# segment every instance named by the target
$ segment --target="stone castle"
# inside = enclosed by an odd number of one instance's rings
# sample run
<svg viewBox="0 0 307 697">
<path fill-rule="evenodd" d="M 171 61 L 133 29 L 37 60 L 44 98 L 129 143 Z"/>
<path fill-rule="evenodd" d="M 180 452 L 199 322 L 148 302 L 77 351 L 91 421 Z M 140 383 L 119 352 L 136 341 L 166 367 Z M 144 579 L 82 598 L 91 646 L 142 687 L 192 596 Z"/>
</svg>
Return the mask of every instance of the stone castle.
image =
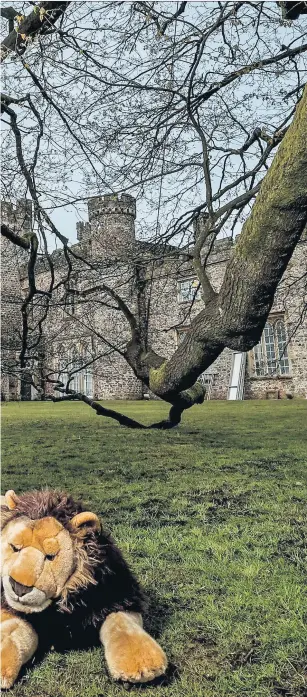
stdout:
<svg viewBox="0 0 307 697">
<path fill-rule="evenodd" d="M 204 306 L 188 248 L 182 250 L 172 245 L 137 240 L 135 234 L 136 202 L 132 195 L 107 195 L 88 199 L 88 223 L 77 222 L 78 243 L 71 246 L 71 271 L 66 284 L 60 282 L 67 277 L 67 264 L 62 250 L 52 252 L 50 259 L 54 272 L 56 288 L 49 303 L 48 314 L 36 352 L 36 389 L 31 386 L 26 374 L 22 380 L 14 367 L 20 347 L 21 315 L 20 308 L 27 291 L 27 253 L 2 237 L 2 399 L 35 399 L 48 396 L 52 385 L 44 380 L 41 384 L 39 375 L 47 372 L 51 379 L 71 380 L 69 387 L 99 399 L 137 399 L 150 398 L 147 388 L 135 376 L 122 355 L 124 345 L 129 336 L 129 324 L 111 296 L 105 293 L 104 284 L 121 296 L 134 313 L 140 306 L 140 287 L 142 291 L 142 305 L 147 318 L 149 344 L 161 355 L 170 357 L 189 328 L 190 321 Z M 305 234 L 296 249 L 276 293 L 275 301 L 260 342 L 252 351 L 242 354 L 226 349 L 200 379 L 207 385 L 207 399 L 279 398 L 287 396 L 307 397 L 307 322 L 306 318 L 307 238 Z M 235 241 L 228 237 L 215 241 L 208 256 L 207 270 L 214 289 L 219 289 Z M 32 226 L 32 210 L 30 201 L 19 201 L 15 206 L 5 201 L 2 205 L 2 220 L 18 234 L 30 231 Z M 36 265 L 36 287 L 48 292 L 50 282 L 50 261 L 41 252 Z M 34 336 L 47 296 L 40 296 L 39 302 L 35 296 L 29 324 Z M 195 229 L 195 235 L 204 220 L 200 218 Z M 80 258 L 87 261 L 86 267 Z"/>
</svg>

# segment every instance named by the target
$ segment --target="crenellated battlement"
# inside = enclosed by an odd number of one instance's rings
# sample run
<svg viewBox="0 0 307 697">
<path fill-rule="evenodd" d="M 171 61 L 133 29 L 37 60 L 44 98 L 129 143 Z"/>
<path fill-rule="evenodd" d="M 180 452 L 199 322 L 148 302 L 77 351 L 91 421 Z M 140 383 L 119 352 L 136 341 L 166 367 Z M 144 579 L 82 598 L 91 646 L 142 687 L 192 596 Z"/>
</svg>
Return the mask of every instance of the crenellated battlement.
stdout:
<svg viewBox="0 0 307 697">
<path fill-rule="evenodd" d="M 91 197 L 88 201 L 88 206 L 89 222 L 97 221 L 102 216 L 113 214 L 127 215 L 132 217 L 134 220 L 136 217 L 136 201 L 133 196 L 126 194 L 104 194 L 106 195 Z"/>
</svg>

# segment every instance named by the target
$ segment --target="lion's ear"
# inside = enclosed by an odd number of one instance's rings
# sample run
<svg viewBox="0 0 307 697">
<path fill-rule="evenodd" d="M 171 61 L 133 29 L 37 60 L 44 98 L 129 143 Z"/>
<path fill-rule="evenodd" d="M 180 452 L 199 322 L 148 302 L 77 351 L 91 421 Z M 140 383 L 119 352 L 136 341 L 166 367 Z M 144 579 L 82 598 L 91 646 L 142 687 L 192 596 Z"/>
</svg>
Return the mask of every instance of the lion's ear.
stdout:
<svg viewBox="0 0 307 697">
<path fill-rule="evenodd" d="M 14 510 L 18 502 L 18 498 L 16 494 L 13 490 L 8 490 L 5 495 L 4 498 L 4 505 L 6 505 L 7 506 L 9 510 Z"/>
<path fill-rule="evenodd" d="M 100 521 L 96 514 L 88 511 L 84 511 L 76 515 L 71 519 L 70 523 L 73 528 L 78 529 L 84 529 L 85 531 L 90 530 L 96 531 L 100 531 L 101 527 Z"/>
</svg>

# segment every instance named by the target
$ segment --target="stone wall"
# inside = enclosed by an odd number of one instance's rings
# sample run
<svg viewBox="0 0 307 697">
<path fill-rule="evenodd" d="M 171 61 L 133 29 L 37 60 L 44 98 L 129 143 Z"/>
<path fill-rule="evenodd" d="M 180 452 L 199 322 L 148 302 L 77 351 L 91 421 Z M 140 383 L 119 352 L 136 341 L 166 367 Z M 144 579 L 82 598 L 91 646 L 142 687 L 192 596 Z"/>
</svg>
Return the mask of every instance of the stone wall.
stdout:
<svg viewBox="0 0 307 697">
<path fill-rule="evenodd" d="M 120 356 L 112 353 L 110 356 L 106 356 L 103 360 L 97 363 L 94 370 L 94 391 L 96 398 L 109 400 L 138 400 L 143 398 L 143 386 L 141 381 L 137 379 L 127 362 Z"/>
</svg>

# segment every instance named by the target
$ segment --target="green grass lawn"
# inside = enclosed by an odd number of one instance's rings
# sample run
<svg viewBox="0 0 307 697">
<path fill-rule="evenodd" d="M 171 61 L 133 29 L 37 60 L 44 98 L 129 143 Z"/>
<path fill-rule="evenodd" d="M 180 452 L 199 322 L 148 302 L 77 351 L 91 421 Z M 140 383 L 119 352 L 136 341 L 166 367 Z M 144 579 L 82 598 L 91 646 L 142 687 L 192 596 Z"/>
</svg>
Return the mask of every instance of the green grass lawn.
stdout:
<svg viewBox="0 0 307 697">
<path fill-rule="evenodd" d="M 36 487 L 60 487 L 83 499 L 89 507 L 103 518 L 149 595 L 151 607 L 145 624 L 167 652 L 171 665 L 168 677 L 157 686 L 130 689 L 131 693 L 161 697 L 298 697 L 306 693 L 306 601 L 306 521 L 307 401 L 209 402 L 186 413 L 181 427 L 169 432 L 145 432 L 128 430 L 100 417 L 83 404 L 18 403 L 4 404 L 2 412 L 2 491 L 13 487 L 17 492 Z M 118 697 L 127 693 L 124 685 L 113 683 L 107 675 L 101 649 L 96 648 L 83 652 L 51 653 L 40 663 L 29 668 L 11 693 L 15 697 Z M 166 415 L 167 407 L 159 402 L 123 402 L 112 406 L 148 423 Z"/>
</svg>

